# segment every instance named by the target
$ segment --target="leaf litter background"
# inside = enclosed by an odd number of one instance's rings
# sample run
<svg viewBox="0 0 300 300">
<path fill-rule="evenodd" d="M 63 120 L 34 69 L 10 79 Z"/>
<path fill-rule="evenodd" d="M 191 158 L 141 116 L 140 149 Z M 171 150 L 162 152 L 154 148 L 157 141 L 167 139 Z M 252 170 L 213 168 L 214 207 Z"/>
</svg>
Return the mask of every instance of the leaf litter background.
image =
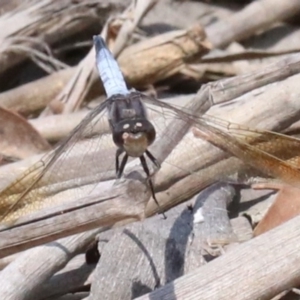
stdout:
<svg viewBox="0 0 300 300">
<path fill-rule="evenodd" d="M 4 1 L 0 2 L 1 47 L 0 52 L 0 108 L 1 136 L 0 143 L 1 165 L 6 165 L 0 169 L 3 188 L 36 161 L 35 156 L 53 149 L 58 142 L 69 134 L 91 109 L 105 99 L 104 92 L 97 74 L 94 70 L 94 50 L 92 46 L 92 35 L 102 33 L 119 62 L 128 85 L 161 99 L 168 98 L 171 104 L 183 104 L 184 100 L 191 99 L 203 84 L 220 79 L 262 70 L 271 63 L 277 62 L 300 50 L 299 14 L 300 8 L 296 3 L 274 3 L 273 8 L 277 20 L 267 19 L 265 23 L 257 16 L 247 28 L 247 21 L 255 10 L 254 3 L 263 2 L 267 6 L 270 1 L 136 1 L 84 1 L 80 3 L 72 1 Z M 89 295 L 93 299 L 129 299 L 150 291 L 156 286 L 151 280 L 145 280 L 150 290 L 138 288 L 135 292 L 126 285 L 121 283 L 125 274 L 131 274 L 129 266 L 118 267 L 114 271 L 108 254 L 104 255 L 112 247 L 107 244 L 103 254 L 100 274 L 94 275 L 94 267 L 86 266 L 84 272 L 78 269 L 84 260 L 82 255 L 76 256 L 61 274 L 63 279 L 70 270 L 83 279 L 78 281 L 71 279 L 69 284 L 60 287 L 54 276 L 49 282 L 45 279 L 30 284 L 25 280 L 20 281 L 23 296 L 12 291 L 10 283 L 0 292 L 8 299 L 56 299 L 71 292 L 72 299 L 83 299 Z M 221 204 L 225 212 L 229 208 L 230 215 L 239 225 L 246 224 L 240 239 L 234 239 L 235 244 L 242 242 L 254 235 L 258 235 L 299 214 L 298 188 L 275 182 L 256 183 L 254 190 L 244 185 L 226 185 L 222 188 L 237 198 L 226 200 L 231 206 Z M 245 123 L 253 128 L 285 130 L 285 133 L 296 136 L 298 132 L 298 115 L 296 105 L 292 116 L 288 122 L 279 116 L 264 108 L 264 103 L 253 102 L 247 105 L 244 99 L 223 106 L 209 111 L 209 115 L 220 116 L 227 121 L 242 123 L 249 117 L 250 123 Z M 166 166 L 165 173 L 157 174 L 156 182 L 158 191 L 166 189 L 165 194 L 178 192 L 182 189 L 160 181 L 169 174 L 176 172 L 173 165 L 186 161 L 182 151 L 175 149 L 174 157 L 178 159 Z M 225 248 L 232 243 L 228 234 L 222 243 L 220 236 L 214 238 L 211 228 L 208 233 L 210 241 L 197 246 L 211 254 L 212 243 Z M 202 263 L 193 264 L 186 256 L 186 269 L 177 277 L 188 273 Z M 121 285 L 120 292 L 102 288 L 111 280 Z M 279 296 L 288 299 L 297 293 L 296 289 L 287 289 Z M 204 183 L 202 188 L 216 181 L 224 170 L 219 168 L 215 170 L 216 178 Z M 241 28 L 223 26 L 231 17 Z M 94 131 L 108 133 L 107 124 L 100 124 Z M 232 107 L 240 107 L 244 112 L 235 119 Z M 271 119 L 275 126 L 260 124 L 257 120 Z M 2 268 L 17 258 L 12 257 L 2 262 Z M 112 275 L 105 280 L 101 277 L 109 268 Z M 188 195 L 178 195 L 178 203 L 187 199 Z M 173 219 L 172 214 L 163 226 L 167 228 Z M 192 199 L 189 203 L 197 211 L 197 202 Z M 161 275 L 161 284 L 172 280 Z M 269 189 L 280 190 L 277 197 Z M 232 231 L 237 234 L 238 229 L 231 223 Z M 201 42 L 201 48 L 194 44 L 195 39 Z M 206 30 L 206 39 L 200 26 Z M 7 278 L 6 273 L 2 271 L 2 278 Z M 254 94 L 264 93 L 258 89 Z M 111 232 L 112 245 L 115 238 Z M 201 205 L 203 212 L 207 207 Z M 102 282 L 93 286 L 93 282 Z M 216 222 L 216 215 L 211 222 Z M 39 296 L 41 289 L 44 296 Z"/>
</svg>

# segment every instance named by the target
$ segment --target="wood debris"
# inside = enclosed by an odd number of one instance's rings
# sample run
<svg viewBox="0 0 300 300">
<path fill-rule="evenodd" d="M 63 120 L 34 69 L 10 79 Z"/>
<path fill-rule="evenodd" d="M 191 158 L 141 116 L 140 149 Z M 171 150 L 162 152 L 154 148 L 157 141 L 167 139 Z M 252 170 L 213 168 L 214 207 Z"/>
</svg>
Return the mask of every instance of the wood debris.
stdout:
<svg viewBox="0 0 300 300">
<path fill-rule="evenodd" d="M 300 231 L 299 169 L 300 63 L 300 0 L 190 1 L 167 0 L 85 1 L 16 0 L 0 2 L 0 136 L 0 299 L 90 299 L 210 299 L 297 299 L 299 293 Z M 159 106 L 147 102 L 149 119 L 156 127 L 156 138 L 150 150 L 162 165 L 160 169 L 150 168 L 160 208 L 156 205 L 141 167 L 137 160 L 130 160 L 121 179 L 115 180 L 115 150 L 106 116 L 77 135 L 70 135 L 91 111 L 107 98 L 95 67 L 95 54 L 92 37 L 101 33 L 117 60 L 128 86 L 163 101 Z M 71 147 L 63 149 L 52 164 L 52 152 L 65 138 Z M 167 220 L 158 214 L 162 208 L 166 212 Z"/>
</svg>

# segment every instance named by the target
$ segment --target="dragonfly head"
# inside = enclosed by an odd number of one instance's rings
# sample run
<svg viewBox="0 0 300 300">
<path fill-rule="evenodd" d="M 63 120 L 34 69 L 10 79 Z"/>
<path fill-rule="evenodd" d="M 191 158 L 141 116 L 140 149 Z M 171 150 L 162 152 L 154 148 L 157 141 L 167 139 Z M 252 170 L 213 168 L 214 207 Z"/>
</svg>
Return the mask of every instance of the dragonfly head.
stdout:
<svg viewBox="0 0 300 300">
<path fill-rule="evenodd" d="M 124 149 L 127 154 L 132 157 L 139 157 L 144 154 L 148 147 L 152 144 L 155 139 L 156 134 L 154 126 L 148 120 L 144 119 L 138 120 L 140 119 L 133 119 L 129 120 L 124 120 L 118 123 L 113 129 L 113 140 L 117 147 Z"/>
</svg>

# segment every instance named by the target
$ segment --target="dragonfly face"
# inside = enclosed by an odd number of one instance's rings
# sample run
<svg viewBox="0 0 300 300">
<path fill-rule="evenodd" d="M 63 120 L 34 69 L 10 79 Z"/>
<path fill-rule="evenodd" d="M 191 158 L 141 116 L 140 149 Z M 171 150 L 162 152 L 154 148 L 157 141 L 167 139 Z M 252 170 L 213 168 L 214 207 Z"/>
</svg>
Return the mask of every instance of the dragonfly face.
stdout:
<svg viewBox="0 0 300 300">
<path fill-rule="evenodd" d="M 144 154 L 148 147 L 152 144 L 155 139 L 155 134 L 156 136 L 155 130 L 152 124 L 147 120 L 142 120 L 137 119 L 133 120 L 123 121 L 119 123 L 114 127 L 113 134 L 113 138 L 114 142 L 118 148 L 122 148 L 129 156 L 134 157 L 139 157 Z"/>
<path fill-rule="evenodd" d="M 117 147 L 126 152 L 130 157 L 138 157 L 142 156 L 155 139 L 156 133 L 155 129 L 151 122 L 147 118 L 147 114 L 139 93 L 134 93 L 134 92 L 126 96 L 119 95 L 117 96 L 113 96 L 110 100 L 107 108 L 109 112 L 109 121 L 113 137 L 113 140 Z"/>
</svg>

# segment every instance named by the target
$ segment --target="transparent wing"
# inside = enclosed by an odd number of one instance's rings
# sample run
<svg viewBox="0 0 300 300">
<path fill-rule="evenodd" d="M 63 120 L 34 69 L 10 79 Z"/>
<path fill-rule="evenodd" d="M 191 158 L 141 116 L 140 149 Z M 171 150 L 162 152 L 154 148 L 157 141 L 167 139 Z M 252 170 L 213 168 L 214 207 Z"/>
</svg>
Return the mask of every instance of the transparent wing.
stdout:
<svg viewBox="0 0 300 300">
<path fill-rule="evenodd" d="M 239 158 L 249 165 L 269 176 L 280 179 L 286 183 L 299 187 L 300 186 L 299 153 L 300 140 L 296 138 L 275 132 L 267 131 L 262 131 L 244 127 L 236 124 L 229 124 L 225 127 L 225 122 L 212 117 L 208 118 L 207 117 L 202 119 L 205 121 L 205 126 L 197 126 L 205 135 L 200 134 L 200 137 L 204 138 L 211 143 Z"/>
<path fill-rule="evenodd" d="M 247 148 L 263 152 L 271 157 L 276 157 L 278 161 L 289 165 L 293 168 L 298 169 L 300 165 L 299 158 L 299 153 L 300 139 L 287 135 L 271 131 L 263 130 L 259 130 L 243 126 L 238 124 L 230 123 L 212 116 L 207 115 L 202 117 L 208 130 L 212 131 L 211 137 L 214 132 L 218 135 L 220 134 L 219 130 L 222 130 L 226 137 L 230 136 L 236 139 L 239 145 L 246 144 Z M 213 142 L 211 138 L 209 142 Z"/>
<path fill-rule="evenodd" d="M 63 199 L 70 198 L 74 200 L 90 192 L 95 187 L 93 183 L 101 181 L 104 177 L 107 179 L 114 177 L 114 146 L 111 140 L 111 137 L 106 135 L 100 136 L 97 132 L 100 123 L 107 122 L 105 112 L 107 103 L 103 102 L 88 114 L 78 126 L 72 131 L 70 135 L 57 146 L 54 151 L 46 155 L 0 192 L 0 214 L 1 222 L 7 223 L 13 221 L 19 217 L 51 203 L 59 202 Z M 61 197 L 54 197 L 61 192 Z M 48 197 L 48 201 L 44 200 Z"/>
<path fill-rule="evenodd" d="M 204 115 L 199 117 L 192 114 L 185 113 L 180 109 L 166 103 L 157 103 L 157 100 L 151 99 L 146 99 L 149 103 L 160 106 L 165 111 L 164 115 L 174 120 L 178 119 L 183 121 L 178 129 L 172 126 L 167 130 L 157 128 L 157 132 L 162 132 L 162 138 L 167 144 L 174 145 L 174 138 L 181 129 L 183 138 L 178 145 L 165 160 L 165 163 L 170 165 L 162 176 L 158 173 L 158 181 L 159 189 L 165 188 L 167 182 L 163 178 L 173 176 L 169 180 L 169 184 L 181 179 L 191 174 L 200 174 L 199 179 L 199 186 L 201 186 L 201 180 L 228 180 L 232 181 L 234 173 L 241 170 L 240 166 L 246 163 L 249 167 L 243 167 L 244 177 L 255 175 L 263 175 L 277 178 L 289 184 L 296 186 L 300 186 L 299 153 L 300 140 L 296 138 L 270 131 L 258 130 L 235 124 L 208 115 Z M 238 162 L 228 163 L 224 161 L 232 155 L 240 159 Z M 187 134 L 183 133 L 186 129 L 184 123 L 192 123 L 192 126 L 199 130 L 187 130 Z M 217 161 L 220 162 L 218 168 L 214 167 Z M 157 154 L 153 155 L 159 155 L 159 151 L 155 150 Z M 258 171 L 254 172 L 253 168 Z M 170 134 L 167 133 L 169 129 Z M 204 172 L 197 172 L 200 170 Z"/>
</svg>

